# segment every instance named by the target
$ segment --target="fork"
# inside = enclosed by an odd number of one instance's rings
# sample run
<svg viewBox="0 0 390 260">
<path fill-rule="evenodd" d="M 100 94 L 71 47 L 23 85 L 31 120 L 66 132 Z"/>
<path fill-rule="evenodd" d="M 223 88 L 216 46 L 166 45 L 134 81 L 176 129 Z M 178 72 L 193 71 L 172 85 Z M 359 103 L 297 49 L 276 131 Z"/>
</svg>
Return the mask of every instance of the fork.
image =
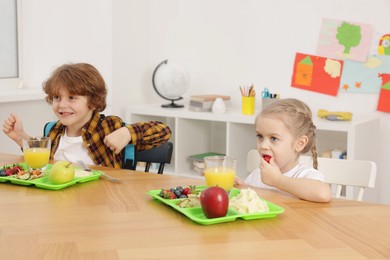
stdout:
<svg viewBox="0 0 390 260">
<path fill-rule="evenodd" d="M 119 183 L 120 182 L 122 182 L 119 179 L 112 177 L 108 175 L 101 171 L 99 171 L 100 174 L 108 180 Z M 87 171 L 91 172 L 93 170 L 89 168 L 83 161 L 79 160 L 77 160 L 78 165 L 84 170 Z"/>
</svg>

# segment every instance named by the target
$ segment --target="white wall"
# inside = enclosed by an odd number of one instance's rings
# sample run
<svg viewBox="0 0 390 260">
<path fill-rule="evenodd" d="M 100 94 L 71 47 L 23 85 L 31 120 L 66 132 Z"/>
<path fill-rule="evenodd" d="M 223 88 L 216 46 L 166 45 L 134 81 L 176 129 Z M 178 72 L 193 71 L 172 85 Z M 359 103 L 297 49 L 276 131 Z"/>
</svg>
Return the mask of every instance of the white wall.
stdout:
<svg viewBox="0 0 390 260">
<path fill-rule="evenodd" d="M 215 92 L 231 95 L 235 106 L 240 106 L 239 85 L 254 84 L 258 92 L 267 87 L 285 97 L 297 97 L 308 103 L 315 113 L 320 107 L 333 111 L 349 111 L 355 114 L 366 114 L 379 117 L 381 121 L 381 135 L 366 138 L 380 139 L 379 156 L 376 160 L 378 168 L 377 188 L 375 192 L 379 202 L 390 204 L 390 191 L 386 188 L 390 181 L 390 161 L 387 157 L 390 153 L 390 114 L 377 112 L 376 107 L 378 98 L 378 94 L 340 94 L 336 97 L 305 91 L 290 87 L 294 57 L 296 52 L 315 54 L 322 17 L 372 24 L 379 33 L 388 33 L 390 21 L 388 14 L 390 7 L 390 1 L 386 0 L 303 0 L 297 1 L 275 0 L 271 1 L 255 0 L 228 1 L 224 0 L 196 0 L 191 1 L 171 0 L 144 0 L 120 1 L 113 1 L 113 58 L 114 62 L 113 81 L 119 88 L 114 88 L 114 111 L 124 116 L 124 108 L 129 104 L 164 102 L 153 90 L 151 80 L 153 70 L 158 63 L 165 59 L 185 66 L 191 75 L 191 86 L 185 97 L 195 94 Z"/>
<path fill-rule="evenodd" d="M 112 25 L 111 0 L 61 0 L 57 1 L 45 0 L 33 0 L 35 1 L 22 0 L 22 17 L 23 21 L 22 32 L 22 48 L 23 66 L 22 70 L 25 87 L 41 87 L 42 82 L 47 79 L 52 71 L 57 67 L 65 63 L 87 62 L 93 64 L 101 73 L 105 79 L 107 84 L 111 87 L 112 63 Z"/>
<path fill-rule="evenodd" d="M 51 110 L 50 106 L 45 102 L 36 100 L 36 101 L 15 102 L 5 103 L 0 103 L 0 119 L 2 124 L 5 118 L 7 118 L 10 112 L 14 113 L 18 115 L 22 118 L 23 122 L 24 129 L 32 136 L 43 136 L 43 127 L 46 122 L 55 120 L 55 117 Z M 0 152 L 18 154 L 22 155 L 20 147 L 4 134 L 1 131 L 0 136 Z"/>
<path fill-rule="evenodd" d="M 25 87 L 42 89 L 42 84 L 56 67 L 64 63 L 88 62 L 95 65 L 103 75 L 109 88 L 111 88 L 112 76 L 112 16 L 110 0 L 60 0 L 56 1 L 46 0 L 20 0 L 22 9 L 22 28 L 21 51 L 23 64 L 22 71 Z M 27 102 L 9 102 L 0 104 L 0 116 L 1 124 L 11 111 L 17 114 L 23 119 L 25 129 L 33 136 L 42 134 L 44 123 L 55 118 L 50 106 L 43 101 Z M 13 153 L 20 152 L 20 148 L 4 135 L 0 133 L 0 151 Z"/>
</svg>

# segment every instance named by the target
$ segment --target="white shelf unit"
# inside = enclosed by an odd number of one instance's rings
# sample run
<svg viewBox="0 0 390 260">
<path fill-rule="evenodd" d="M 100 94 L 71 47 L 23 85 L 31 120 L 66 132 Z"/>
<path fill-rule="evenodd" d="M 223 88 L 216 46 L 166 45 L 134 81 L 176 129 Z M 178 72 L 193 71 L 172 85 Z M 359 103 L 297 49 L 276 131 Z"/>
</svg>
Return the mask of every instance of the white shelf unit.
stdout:
<svg viewBox="0 0 390 260">
<path fill-rule="evenodd" d="M 132 106 L 127 109 L 127 122 L 132 122 L 156 120 L 167 124 L 171 129 L 173 134 L 170 140 L 175 145 L 171 165 L 166 166 L 166 172 L 172 174 L 183 176 L 200 176 L 197 172 L 193 170 L 192 161 L 188 159 L 189 155 L 211 152 L 224 153 L 237 158 L 237 175 L 244 180 L 246 176 L 246 157 L 249 150 L 256 149 L 255 115 L 242 115 L 239 108 L 228 109 L 226 113 L 216 114 L 209 112 L 193 112 L 185 108 L 162 108 L 159 104 Z M 336 122 L 319 119 L 314 120 L 317 127 L 317 134 L 318 154 L 336 148 L 347 150 L 348 158 L 374 160 L 377 147 L 374 138 L 378 136 L 380 124 L 379 119 L 353 115 L 353 121 L 347 122 Z"/>
</svg>

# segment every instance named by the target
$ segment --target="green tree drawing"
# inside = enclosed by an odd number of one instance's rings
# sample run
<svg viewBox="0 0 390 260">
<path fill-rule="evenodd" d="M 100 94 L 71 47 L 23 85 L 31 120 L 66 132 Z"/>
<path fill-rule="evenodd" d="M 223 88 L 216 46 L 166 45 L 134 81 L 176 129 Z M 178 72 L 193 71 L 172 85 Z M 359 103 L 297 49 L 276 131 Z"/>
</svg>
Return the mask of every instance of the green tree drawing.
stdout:
<svg viewBox="0 0 390 260">
<path fill-rule="evenodd" d="M 345 22 L 344 22 L 337 28 L 337 32 L 336 37 L 340 45 L 343 45 L 345 48 L 343 53 L 348 54 L 349 54 L 352 47 L 355 47 L 359 45 L 361 41 L 361 27 L 357 25 L 355 25 Z"/>
</svg>

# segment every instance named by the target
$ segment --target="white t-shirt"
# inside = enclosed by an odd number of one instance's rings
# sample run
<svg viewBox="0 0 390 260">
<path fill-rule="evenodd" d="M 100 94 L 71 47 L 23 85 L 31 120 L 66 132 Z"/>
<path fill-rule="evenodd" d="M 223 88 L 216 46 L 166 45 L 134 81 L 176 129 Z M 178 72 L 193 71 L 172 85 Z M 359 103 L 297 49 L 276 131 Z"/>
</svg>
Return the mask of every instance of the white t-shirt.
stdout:
<svg viewBox="0 0 390 260">
<path fill-rule="evenodd" d="M 65 131 L 65 133 L 60 139 L 59 145 L 54 155 L 54 160 L 63 160 L 71 162 L 75 162 L 78 160 L 82 160 L 85 164 L 90 165 L 94 165 L 94 163 L 92 159 L 89 155 L 87 149 L 84 147 L 83 142 L 82 136 L 76 137 L 71 137 L 67 136 L 67 131 Z"/>
<path fill-rule="evenodd" d="M 322 173 L 319 171 L 307 165 L 303 164 L 299 164 L 289 171 L 283 174 L 284 176 L 294 178 L 304 178 L 317 180 L 324 181 L 324 177 Z M 261 177 L 260 168 L 258 168 L 255 170 L 246 178 L 245 183 L 252 186 L 269 189 L 277 189 L 273 187 L 265 184 L 261 181 Z"/>
</svg>

